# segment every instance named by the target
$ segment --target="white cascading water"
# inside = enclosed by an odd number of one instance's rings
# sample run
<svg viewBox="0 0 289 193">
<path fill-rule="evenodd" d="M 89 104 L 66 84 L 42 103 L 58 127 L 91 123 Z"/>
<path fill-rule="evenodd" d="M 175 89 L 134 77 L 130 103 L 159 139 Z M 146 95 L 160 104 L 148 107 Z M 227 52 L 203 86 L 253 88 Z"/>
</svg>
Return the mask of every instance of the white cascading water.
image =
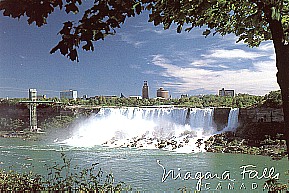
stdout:
<svg viewBox="0 0 289 193">
<path fill-rule="evenodd" d="M 235 131 L 238 126 L 238 122 L 239 108 L 232 108 L 230 111 L 228 119 L 228 122 L 227 126 L 222 130 L 225 131 Z"/>
<path fill-rule="evenodd" d="M 92 147 L 96 145 L 102 145 L 112 147 L 134 147 L 151 149 L 152 148 L 159 148 L 160 143 L 174 142 L 176 146 L 168 145 L 163 149 L 172 150 L 179 152 L 195 152 L 204 151 L 204 143 L 198 143 L 207 139 L 211 136 L 216 133 L 215 124 L 213 120 L 214 108 L 206 108 L 202 109 L 198 108 L 145 108 L 127 107 L 125 108 L 102 108 L 99 113 L 91 117 L 80 124 L 72 137 L 62 142 L 63 143 L 71 146 L 82 147 Z M 234 128 L 236 124 L 232 114 L 232 118 L 229 121 L 227 130 Z M 236 111 L 234 115 L 238 113 L 237 110 L 231 109 Z"/>
</svg>

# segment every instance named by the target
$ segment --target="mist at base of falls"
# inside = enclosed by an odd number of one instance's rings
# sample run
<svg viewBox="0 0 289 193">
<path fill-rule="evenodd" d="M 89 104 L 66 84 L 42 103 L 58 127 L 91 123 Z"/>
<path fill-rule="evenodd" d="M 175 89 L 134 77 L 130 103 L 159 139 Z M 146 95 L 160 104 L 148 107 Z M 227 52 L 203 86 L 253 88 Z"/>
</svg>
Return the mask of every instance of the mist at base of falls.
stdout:
<svg viewBox="0 0 289 193">
<path fill-rule="evenodd" d="M 145 108 L 127 107 L 125 108 L 102 108 L 99 113 L 85 120 L 78 125 L 72 137 L 61 142 L 64 144 L 76 147 L 92 147 L 97 145 L 101 145 L 111 147 L 130 147 L 152 149 L 160 148 L 166 144 L 164 149 L 177 151 L 178 152 L 197 152 L 204 151 L 204 141 L 214 134 L 219 133 L 213 120 L 214 108 L 190 108 Z M 228 125 L 224 130 L 228 131 L 233 130 L 237 127 L 238 121 L 238 110 L 232 108 L 228 118 Z"/>
</svg>

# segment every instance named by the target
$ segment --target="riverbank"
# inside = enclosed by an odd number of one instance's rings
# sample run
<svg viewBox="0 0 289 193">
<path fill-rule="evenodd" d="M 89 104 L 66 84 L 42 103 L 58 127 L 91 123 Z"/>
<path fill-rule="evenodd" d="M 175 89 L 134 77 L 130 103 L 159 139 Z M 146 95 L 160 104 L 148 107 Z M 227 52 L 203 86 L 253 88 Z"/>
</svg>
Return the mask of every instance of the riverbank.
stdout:
<svg viewBox="0 0 289 193">
<path fill-rule="evenodd" d="M 286 148 L 286 141 L 282 138 L 282 134 L 272 139 L 271 136 L 266 136 L 266 139 L 262 140 L 258 140 L 246 139 L 238 137 L 237 138 L 233 132 L 227 132 L 215 135 L 210 137 L 205 143 L 205 148 L 207 152 L 222 153 L 228 153 L 258 155 L 269 156 L 273 158 L 271 159 L 277 160 L 281 159 L 287 155 Z"/>
<path fill-rule="evenodd" d="M 22 130 L 20 131 L 0 131 L 0 137 L 5 138 L 19 138 L 24 140 L 28 140 L 37 141 L 42 139 L 45 134 L 45 132 L 34 132 L 27 130 Z"/>
</svg>

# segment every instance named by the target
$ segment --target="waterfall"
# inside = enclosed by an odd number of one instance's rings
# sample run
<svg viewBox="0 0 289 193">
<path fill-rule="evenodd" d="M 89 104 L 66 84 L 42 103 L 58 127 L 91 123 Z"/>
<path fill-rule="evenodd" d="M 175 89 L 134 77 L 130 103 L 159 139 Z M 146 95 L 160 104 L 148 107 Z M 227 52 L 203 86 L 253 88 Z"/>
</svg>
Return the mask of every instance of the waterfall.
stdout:
<svg viewBox="0 0 289 193">
<path fill-rule="evenodd" d="M 228 123 L 226 127 L 222 130 L 225 131 L 235 131 L 238 126 L 238 120 L 239 112 L 239 108 L 232 108 L 229 113 L 228 119 Z"/>
<path fill-rule="evenodd" d="M 213 108 L 206 108 L 204 109 L 194 108 L 190 110 L 190 118 L 189 116 L 190 122 L 190 126 L 193 128 L 201 128 L 207 130 L 214 130 L 215 128 L 214 122 L 213 119 Z"/>
<path fill-rule="evenodd" d="M 129 147 L 152 148 L 161 148 L 165 147 L 169 150 L 176 150 L 184 152 L 201 151 L 204 149 L 204 143 L 201 143 L 217 132 L 215 124 L 213 120 L 214 108 L 172 108 L 147 108 L 125 107 L 123 108 L 103 108 L 95 115 L 85 120 L 78 125 L 72 137 L 62 142 L 63 143 L 71 146 L 82 147 L 92 147 L 96 145 L 101 145 L 113 147 Z M 232 109 L 230 113 L 228 124 L 228 131 L 236 127 L 236 114 L 238 114 L 237 110 Z"/>
<path fill-rule="evenodd" d="M 213 117 L 213 108 L 203 108 L 205 109 L 197 108 L 191 108 L 189 112 L 189 117 L 187 118 L 188 108 L 138 108 L 130 107 L 132 108 L 126 107 L 128 108 L 102 108 L 96 116 L 99 117 L 107 117 L 113 115 L 120 115 L 125 117 L 130 120 L 137 119 L 141 118 L 147 120 L 158 120 L 163 119 L 161 120 L 171 121 L 177 124 L 183 125 L 188 124 L 193 128 L 214 128 Z M 189 119 L 189 121 L 186 120 Z"/>
</svg>

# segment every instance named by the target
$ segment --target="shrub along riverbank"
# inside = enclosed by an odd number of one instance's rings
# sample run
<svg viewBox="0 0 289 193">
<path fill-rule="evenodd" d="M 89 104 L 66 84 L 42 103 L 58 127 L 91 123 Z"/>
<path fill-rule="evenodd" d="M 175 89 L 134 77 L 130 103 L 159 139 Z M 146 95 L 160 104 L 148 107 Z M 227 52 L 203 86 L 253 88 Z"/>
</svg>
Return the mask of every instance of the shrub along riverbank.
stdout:
<svg viewBox="0 0 289 193">
<path fill-rule="evenodd" d="M 107 174 L 99 168 L 97 168 L 97 163 L 93 164 L 88 168 L 81 169 L 77 166 L 71 165 L 71 160 L 67 158 L 64 153 L 61 153 L 61 157 L 63 162 L 62 164 L 58 164 L 47 166 L 47 171 L 46 175 L 42 175 L 31 172 L 18 172 L 11 170 L 7 171 L 0 168 L 0 192 L 43 192 L 41 191 L 50 192 L 114 192 L 129 191 L 131 188 L 123 182 L 116 182 L 112 174 L 110 173 Z"/>
<path fill-rule="evenodd" d="M 78 117 L 74 115 L 70 115 L 72 116 L 57 116 L 50 118 L 47 119 L 42 122 L 40 126 L 40 130 L 36 132 L 35 131 L 31 131 L 27 128 L 22 130 L 13 129 L 9 130 L 0 130 L 0 135 L 1 137 L 10 138 L 19 138 L 27 140 L 43 140 L 48 136 L 53 135 L 53 134 L 57 136 L 60 133 L 66 132 L 66 136 L 69 132 L 69 128 L 77 121 Z"/>
<path fill-rule="evenodd" d="M 258 155 L 269 156 L 273 159 L 281 159 L 287 155 L 286 148 L 286 141 L 284 140 L 282 135 L 278 135 L 278 136 L 273 138 L 270 136 L 266 136 L 264 140 L 250 139 L 246 139 L 238 137 L 234 133 L 230 132 L 226 132 L 224 133 L 215 135 L 211 137 L 205 142 L 206 146 L 206 152 L 223 153 L 236 153 L 243 154 Z"/>
</svg>

